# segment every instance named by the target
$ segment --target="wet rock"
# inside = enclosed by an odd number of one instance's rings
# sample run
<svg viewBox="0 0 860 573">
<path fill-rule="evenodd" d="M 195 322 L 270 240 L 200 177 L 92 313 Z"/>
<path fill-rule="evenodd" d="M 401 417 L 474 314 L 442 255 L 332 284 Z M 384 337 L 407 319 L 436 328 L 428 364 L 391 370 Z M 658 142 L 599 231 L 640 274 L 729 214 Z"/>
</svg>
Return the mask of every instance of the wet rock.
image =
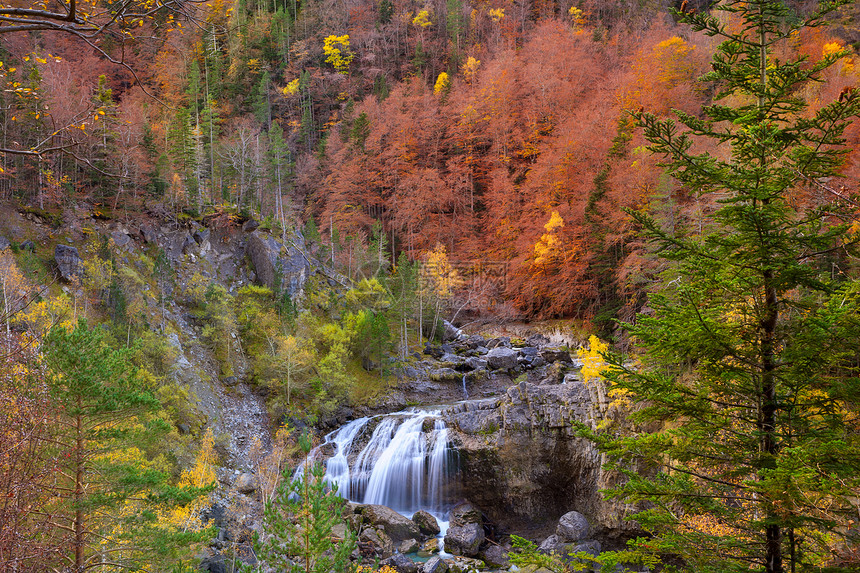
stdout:
<svg viewBox="0 0 860 573">
<path fill-rule="evenodd" d="M 594 528 L 636 532 L 637 524 L 628 520 L 629 509 L 617 500 L 605 500 L 599 491 L 617 483 L 618 476 L 603 466 L 600 453 L 593 443 L 577 435 L 569 422 L 576 421 L 595 428 L 604 422 L 608 401 L 598 384 L 587 385 L 578 380 L 563 384 L 532 384 L 525 381 L 510 387 L 496 402 L 481 403 L 475 412 L 464 412 L 464 407 L 445 410 L 444 417 L 449 424 L 450 438 L 458 449 L 462 480 L 462 495 L 484 510 L 492 522 L 504 528 L 515 529 L 534 523 L 556 522 L 567 510 L 574 508 L 587 517 Z"/>
<path fill-rule="evenodd" d="M 485 538 L 483 527 L 477 523 L 467 523 L 464 525 L 454 525 L 450 526 L 445 536 L 444 543 L 445 550 L 453 554 L 474 557 L 478 555 L 480 547 Z"/>
<path fill-rule="evenodd" d="M 380 565 L 384 566 L 388 566 L 394 569 L 400 573 L 417 573 L 419 567 L 414 562 L 405 555 L 401 553 L 397 553 L 380 562 Z"/>
<path fill-rule="evenodd" d="M 576 511 L 572 511 L 565 514 L 560 518 L 556 531 L 556 535 L 564 542 L 571 542 L 583 540 L 591 538 L 592 534 L 592 528 L 585 516 Z"/>
<path fill-rule="evenodd" d="M 234 484 L 235 487 L 238 492 L 244 494 L 250 494 L 257 490 L 257 481 L 254 475 L 249 473 L 242 473 L 236 480 Z"/>
<path fill-rule="evenodd" d="M 391 538 L 385 532 L 380 529 L 374 528 L 365 528 L 359 536 L 359 542 L 370 545 L 374 549 L 375 553 L 385 558 L 391 556 L 394 552 L 394 544 Z"/>
<path fill-rule="evenodd" d="M 501 369 L 507 370 L 516 367 L 518 362 L 517 357 L 518 355 L 516 351 L 510 348 L 500 346 L 490 350 L 486 356 L 489 368 L 496 370 Z"/>
<path fill-rule="evenodd" d="M 407 539 L 402 542 L 399 547 L 399 552 L 404 554 L 417 552 L 421 547 L 419 543 L 416 539 Z"/>
<path fill-rule="evenodd" d="M 421 548 L 422 551 L 428 554 L 436 553 L 439 552 L 439 538 L 434 537 L 430 539 L 425 542 Z"/>
<path fill-rule="evenodd" d="M 379 505 L 361 505 L 357 507 L 358 511 L 363 517 L 364 521 L 375 527 L 381 528 L 393 541 L 398 542 L 408 539 L 412 539 L 420 537 L 420 531 L 418 526 L 413 521 L 385 506 Z"/>
<path fill-rule="evenodd" d="M 61 279 L 70 283 L 73 279 L 79 279 L 83 277 L 83 262 L 79 255 L 78 250 L 74 247 L 58 244 L 55 249 L 55 260 Z"/>
<path fill-rule="evenodd" d="M 485 569 L 485 564 L 479 560 L 461 556 L 455 556 L 455 557 L 446 561 L 449 573 L 477 573 L 483 569 Z"/>
<path fill-rule="evenodd" d="M 448 566 L 446 562 L 438 556 L 434 556 L 425 563 L 422 568 L 422 573 L 446 573 L 448 570 Z"/>
<path fill-rule="evenodd" d="M 428 512 L 423 510 L 419 510 L 412 516 L 412 520 L 417 526 L 422 534 L 426 535 L 435 536 L 440 532 L 440 528 L 435 517 Z"/>
</svg>

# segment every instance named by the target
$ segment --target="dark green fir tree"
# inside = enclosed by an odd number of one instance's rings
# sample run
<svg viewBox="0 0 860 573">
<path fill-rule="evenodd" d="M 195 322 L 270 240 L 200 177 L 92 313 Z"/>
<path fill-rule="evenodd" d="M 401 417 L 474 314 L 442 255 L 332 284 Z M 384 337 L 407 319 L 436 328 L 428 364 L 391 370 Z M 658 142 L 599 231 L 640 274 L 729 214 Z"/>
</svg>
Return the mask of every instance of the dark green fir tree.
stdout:
<svg viewBox="0 0 860 573">
<path fill-rule="evenodd" d="M 676 111 L 678 122 L 637 113 L 652 151 L 665 157 L 667 172 L 692 191 L 717 199 L 718 208 L 702 234 L 668 234 L 644 214 L 635 215 L 672 268 L 665 285 L 649 299 L 650 312 L 628 327 L 640 354 L 640 364 L 616 360 L 607 375 L 610 384 L 637 406 L 632 417 L 640 432 L 607 431 L 593 436 L 628 479 L 610 493 L 643 509 L 635 518 L 651 536 L 636 543 L 637 550 L 671 557 L 665 570 L 777 573 L 814 570 L 834 564 L 833 557 L 857 513 L 860 487 L 860 366 L 860 283 L 850 275 L 857 236 L 849 230 L 848 201 L 827 186 L 842 162 L 844 130 L 860 111 L 860 97 L 847 90 L 838 99 L 814 111 L 801 99 L 804 88 L 812 84 L 846 52 L 826 56 L 819 61 L 781 61 L 777 56 L 800 27 L 822 25 L 824 15 L 850 2 L 824 2 L 810 18 L 802 20 L 781 2 L 770 0 L 723 0 L 708 13 L 677 13 L 693 29 L 722 40 L 705 80 L 716 85 L 715 102 L 698 117 Z M 695 152 L 696 141 L 716 141 L 716 154 Z"/>
</svg>

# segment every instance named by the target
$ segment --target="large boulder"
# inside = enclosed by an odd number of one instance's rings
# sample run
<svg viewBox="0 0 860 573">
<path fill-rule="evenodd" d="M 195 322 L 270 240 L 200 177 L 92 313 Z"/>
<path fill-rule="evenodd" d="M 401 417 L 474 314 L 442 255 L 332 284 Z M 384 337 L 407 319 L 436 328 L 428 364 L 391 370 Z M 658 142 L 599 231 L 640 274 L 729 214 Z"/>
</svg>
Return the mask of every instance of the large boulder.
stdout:
<svg viewBox="0 0 860 573">
<path fill-rule="evenodd" d="M 393 541 L 399 543 L 407 539 L 413 539 L 420 538 L 421 534 L 418 525 L 413 521 L 385 506 L 384 505 L 360 505 L 356 506 L 357 512 L 362 515 L 364 521 L 375 527 L 382 529 Z"/>
<path fill-rule="evenodd" d="M 427 536 L 436 536 L 440 531 L 440 527 L 435 517 L 428 512 L 423 510 L 419 510 L 412 516 L 412 520 L 418 527 L 421 533 Z"/>
<path fill-rule="evenodd" d="M 508 569 L 510 566 L 510 562 L 508 558 L 508 552 L 498 545 L 492 544 L 488 544 L 488 546 L 480 552 L 479 557 L 488 566 L 493 569 Z"/>
<path fill-rule="evenodd" d="M 502 346 L 497 346 L 489 351 L 486 356 L 489 368 L 496 370 L 497 369 L 505 370 L 515 368 L 518 363 L 518 353 L 514 349 Z"/>
<path fill-rule="evenodd" d="M 308 257 L 301 248 L 302 243 L 298 237 L 293 241 L 286 244 L 270 235 L 257 231 L 248 234 L 246 252 L 253 266 L 258 282 L 274 290 L 282 289 L 292 297 L 301 291 L 311 269 Z"/>
<path fill-rule="evenodd" d="M 576 511 L 572 511 L 565 514 L 560 518 L 556 531 L 556 535 L 565 542 L 571 542 L 589 539 L 592 537 L 592 528 L 585 516 Z"/>
<path fill-rule="evenodd" d="M 366 528 L 360 534 L 358 538 L 359 546 L 371 546 L 372 552 L 384 558 L 388 557 L 394 554 L 394 543 L 390 537 L 383 531 L 377 528 Z"/>
<path fill-rule="evenodd" d="M 456 555 L 461 555 L 469 557 L 477 557 L 479 553 L 479 549 L 485 538 L 483 527 L 477 523 L 467 523 L 463 525 L 451 525 L 446 534 L 444 540 L 444 546 L 446 551 Z"/>
<path fill-rule="evenodd" d="M 83 278 L 84 269 L 82 260 L 77 249 L 68 245 L 58 244 L 55 248 L 55 260 L 60 277 L 63 281 L 70 282 L 75 279 L 79 279 Z"/>
</svg>

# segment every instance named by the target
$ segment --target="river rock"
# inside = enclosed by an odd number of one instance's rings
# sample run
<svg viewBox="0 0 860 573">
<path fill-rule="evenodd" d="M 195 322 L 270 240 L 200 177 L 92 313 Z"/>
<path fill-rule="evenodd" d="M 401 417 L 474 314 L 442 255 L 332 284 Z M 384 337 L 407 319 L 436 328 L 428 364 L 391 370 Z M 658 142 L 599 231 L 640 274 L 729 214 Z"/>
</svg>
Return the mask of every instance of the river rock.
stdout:
<svg viewBox="0 0 860 573">
<path fill-rule="evenodd" d="M 392 540 L 399 543 L 407 539 L 415 539 L 421 536 L 418 525 L 413 521 L 385 506 L 381 505 L 370 504 L 357 506 L 358 511 L 363 517 L 365 521 L 373 526 L 381 528 Z"/>
<path fill-rule="evenodd" d="M 417 573 L 418 567 L 412 560 L 402 553 L 397 553 L 379 562 L 381 566 L 388 566 L 394 569 L 400 573 Z"/>
<path fill-rule="evenodd" d="M 418 527 L 421 533 L 428 536 L 435 536 L 440 532 L 440 528 L 435 517 L 428 512 L 423 510 L 419 510 L 412 516 L 412 520 Z"/>
<path fill-rule="evenodd" d="M 391 556 L 394 552 L 394 544 L 392 540 L 383 530 L 375 528 L 365 528 L 359 536 L 359 542 L 372 546 L 375 552 L 383 558 Z"/>
<path fill-rule="evenodd" d="M 412 553 L 419 551 L 421 547 L 419 543 L 416 539 L 407 539 L 402 542 L 399 546 L 398 551 L 405 554 Z"/>
<path fill-rule="evenodd" d="M 460 556 L 456 556 L 447 560 L 448 570 L 451 573 L 477 573 L 486 567 L 484 563 L 477 559 Z"/>
<path fill-rule="evenodd" d="M 444 546 L 446 551 L 456 555 L 461 555 L 469 557 L 477 557 L 479 552 L 480 547 L 485 538 L 483 527 L 477 523 L 467 523 L 463 525 L 453 525 L 449 527 L 444 539 Z"/>
<path fill-rule="evenodd" d="M 570 511 L 562 516 L 559 521 L 556 531 L 556 535 L 564 542 L 571 542 L 583 540 L 591 538 L 592 534 L 592 528 L 585 516 L 578 512 L 574 511 Z"/>
<path fill-rule="evenodd" d="M 429 539 L 425 542 L 421 548 L 424 553 L 431 554 L 439 552 L 439 539 L 435 537 Z"/>
<path fill-rule="evenodd" d="M 78 251 L 75 247 L 59 244 L 55 248 L 55 260 L 61 279 L 70 283 L 73 279 L 79 279 L 83 278 L 83 262 L 79 255 Z"/>
<path fill-rule="evenodd" d="M 438 556 L 434 556 L 429 559 L 422 567 L 422 573 L 446 573 L 448 570 L 448 566 L 446 562 Z"/>
<path fill-rule="evenodd" d="M 486 357 L 488 365 L 491 369 L 511 369 L 517 366 L 518 360 L 518 353 L 513 349 L 502 346 L 497 347 L 492 349 L 487 353 Z"/>
</svg>

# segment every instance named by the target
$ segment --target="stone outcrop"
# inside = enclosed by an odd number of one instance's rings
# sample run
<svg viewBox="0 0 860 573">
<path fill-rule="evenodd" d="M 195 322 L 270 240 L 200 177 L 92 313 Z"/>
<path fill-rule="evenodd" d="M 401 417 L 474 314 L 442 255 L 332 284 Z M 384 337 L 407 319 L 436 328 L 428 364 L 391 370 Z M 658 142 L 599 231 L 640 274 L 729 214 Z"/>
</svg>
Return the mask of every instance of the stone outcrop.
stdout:
<svg viewBox="0 0 860 573">
<path fill-rule="evenodd" d="M 624 519 L 631 509 L 616 502 L 604 500 L 599 491 L 612 485 L 618 476 L 602 469 L 602 457 L 592 442 L 577 436 L 573 423 L 581 423 L 592 428 L 611 420 L 614 410 L 607 400 L 601 383 L 584 384 L 575 373 L 565 375 L 561 384 L 533 384 L 524 381 L 509 388 L 503 397 L 461 403 L 445 412 L 452 439 L 459 451 L 464 496 L 485 510 L 491 522 L 514 530 L 526 523 L 548 523 L 565 515 L 556 532 L 563 543 L 570 543 L 592 536 L 589 521 L 600 531 L 622 534 L 636 525 Z M 566 513 L 576 509 L 580 514 Z"/>
<path fill-rule="evenodd" d="M 58 244 L 55 248 L 55 261 L 60 278 L 64 281 L 71 282 L 76 279 L 83 279 L 83 262 L 77 249 L 68 245 Z"/>
<path fill-rule="evenodd" d="M 281 289 L 292 297 L 296 296 L 302 289 L 311 271 L 310 261 L 301 247 L 303 241 L 297 236 L 291 241 L 285 242 L 265 233 L 254 231 L 249 234 L 247 239 L 246 252 L 253 266 L 258 282 L 274 290 Z"/>
</svg>

